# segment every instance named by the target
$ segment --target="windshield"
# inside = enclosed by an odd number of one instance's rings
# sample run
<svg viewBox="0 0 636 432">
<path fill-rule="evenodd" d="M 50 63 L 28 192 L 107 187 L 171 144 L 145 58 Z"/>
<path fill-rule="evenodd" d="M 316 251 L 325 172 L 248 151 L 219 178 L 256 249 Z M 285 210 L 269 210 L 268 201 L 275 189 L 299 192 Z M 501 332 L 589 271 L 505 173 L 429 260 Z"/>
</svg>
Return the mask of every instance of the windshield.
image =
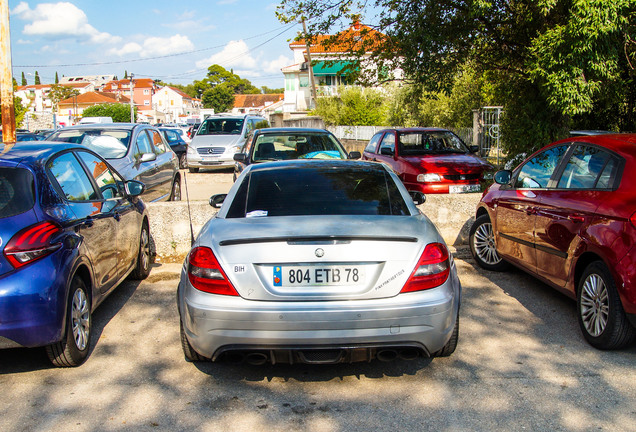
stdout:
<svg viewBox="0 0 636 432">
<path fill-rule="evenodd" d="M 240 135 L 243 125 L 244 119 L 226 118 L 208 118 L 202 123 L 197 132 L 197 135 Z"/>
<path fill-rule="evenodd" d="M 0 168 L 0 218 L 4 218 L 23 213 L 32 208 L 34 204 L 34 181 L 33 176 L 30 171 L 22 168 Z"/>
<path fill-rule="evenodd" d="M 82 145 L 94 151 L 106 159 L 115 159 L 124 157 L 127 152 L 130 140 L 131 131 L 127 130 L 101 129 L 89 129 L 83 128 L 81 129 L 73 129 L 61 130 L 52 134 L 47 140 L 73 143 Z"/>
<path fill-rule="evenodd" d="M 469 150 L 459 137 L 449 131 L 439 131 L 423 132 L 418 131 L 414 132 L 399 132 L 399 148 L 400 154 L 405 156 L 414 155 L 453 153 L 468 153 Z"/>
<path fill-rule="evenodd" d="M 347 155 L 343 148 L 332 135 L 325 133 L 311 133 L 305 132 L 303 133 L 259 134 L 255 142 L 252 147 L 252 160 L 255 162 L 263 161 L 297 159 L 347 159 Z"/>
<path fill-rule="evenodd" d="M 227 218 L 262 217 L 304 215 L 409 215 L 408 207 L 394 181 L 384 169 L 343 166 L 334 167 L 330 164 L 326 166 L 309 166 L 274 169 L 258 170 L 245 177 L 228 211 Z"/>
</svg>

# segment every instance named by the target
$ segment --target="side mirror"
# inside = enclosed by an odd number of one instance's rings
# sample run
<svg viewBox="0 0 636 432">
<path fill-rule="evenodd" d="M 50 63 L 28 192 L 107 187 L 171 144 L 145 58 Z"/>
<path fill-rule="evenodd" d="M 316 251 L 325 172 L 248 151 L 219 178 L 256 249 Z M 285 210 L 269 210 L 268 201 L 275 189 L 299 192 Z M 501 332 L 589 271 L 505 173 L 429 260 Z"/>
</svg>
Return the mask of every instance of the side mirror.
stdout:
<svg viewBox="0 0 636 432">
<path fill-rule="evenodd" d="M 222 205 L 224 201 L 227 196 L 227 194 L 215 194 L 209 199 L 209 203 L 211 207 L 217 208 L 221 208 Z"/>
<path fill-rule="evenodd" d="M 247 155 L 244 153 L 235 153 L 233 156 L 234 161 L 245 163 L 247 158 Z"/>
<path fill-rule="evenodd" d="M 358 151 L 353 151 L 348 154 L 348 159 L 360 159 L 361 157 L 361 153 Z"/>
<path fill-rule="evenodd" d="M 154 153 L 144 153 L 138 159 L 140 163 L 148 162 L 157 160 L 156 159 L 156 154 Z"/>
<path fill-rule="evenodd" d="M 388 147 L 384 147 L 380 149 L 380 154 L 383 155 L 390 156 L 394 156 L 394 150 Z"/>
<path fill-rule="evenodd" d="M 412 198 L 415 205 L 420 205 L 426 202 L 426 197 L 422 192 L 416 191 L 409 191 L 409 193 Z"/>
<path fill-rule="evenodd" d="M 128 195 L 134 197 L 141 195 L 145 190 L 145 186 L 142 182 L 135 180 L 130 180 L 125 182 L 125 190 Z"/>
<path fill-rule="evenodd" d="M 508 170 L 499 170 L 501 171 L 497 171 L 494 175 L 494 181 L 499 184 L 504 185 L 505 185 L 509 184 L 512 178 L 512 171 Z"/>
<path fill-rule="evenodd" d="M 469 147 L 469 151 L 472 153 L 478 153 L 480 149 L 478 145 L 472 145 L 470 146 Z"/>
</svg>

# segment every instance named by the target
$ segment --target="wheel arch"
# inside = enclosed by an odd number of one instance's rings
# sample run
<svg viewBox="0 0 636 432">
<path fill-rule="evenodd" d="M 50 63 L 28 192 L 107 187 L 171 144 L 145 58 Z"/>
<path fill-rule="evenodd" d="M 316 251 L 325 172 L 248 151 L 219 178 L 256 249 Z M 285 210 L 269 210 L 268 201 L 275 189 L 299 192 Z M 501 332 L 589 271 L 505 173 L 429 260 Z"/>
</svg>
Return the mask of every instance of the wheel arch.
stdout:
<svg viewBox="0 0 636 432">
<path fill-rule="evenodd" d="M 573 291 L 576 297 L 577 293 L 578 295 L 579 283 L 581 278 L 585 270 L 589 264 L 596 261 L 600 261 L 607 265 L 600 255 L 590 251 L 586 251 L 578 258 L 575 264 L 574 269 L 572 281 L 573 285 Z M 610 274 L 612 273 L 610 269 Z"/>
</svg>

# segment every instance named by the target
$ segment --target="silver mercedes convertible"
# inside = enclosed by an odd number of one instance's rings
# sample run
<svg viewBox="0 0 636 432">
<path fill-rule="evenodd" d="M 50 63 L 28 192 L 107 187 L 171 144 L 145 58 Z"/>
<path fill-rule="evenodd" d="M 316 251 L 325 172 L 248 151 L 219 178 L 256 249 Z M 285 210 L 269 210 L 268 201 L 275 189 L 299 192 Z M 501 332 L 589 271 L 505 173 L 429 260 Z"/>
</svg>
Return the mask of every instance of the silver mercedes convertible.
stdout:
<svg viewBox="0 0 636 432">
<path fill-rule="evenodd" d="M 187 361 L 220 360 L 245 361 L 250 364 L 279 363 L 331 363 L 447 356 L 454 352 L 458 339 L 461 286 L 452 256 L 435 226 L 415 206 L 425 198 L 417 192 L 411 197 L 396 175 L 379 163 L 339 161 L 289 161 L 250 165 L 242 173 L 227 195 L 211 197 L 210 204 L 221 209 L 201 230 L 183 266 L 178 292 L 182 347 Z"/>
</svg>

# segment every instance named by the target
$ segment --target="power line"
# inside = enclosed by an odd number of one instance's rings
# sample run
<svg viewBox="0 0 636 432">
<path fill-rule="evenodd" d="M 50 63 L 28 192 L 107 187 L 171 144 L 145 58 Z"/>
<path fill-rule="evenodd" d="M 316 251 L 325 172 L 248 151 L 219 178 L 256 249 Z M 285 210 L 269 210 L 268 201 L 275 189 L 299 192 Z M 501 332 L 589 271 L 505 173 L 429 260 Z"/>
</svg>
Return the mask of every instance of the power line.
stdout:
<svg viewBox="0 0 636 432">
<path fill-rule="evenodd" d="M 194 50 L 177 53 L 151 57 L 135 59 L 124 60 L 104 62 L 65 64 L 43 65 L 13 65 L 13 68 L 54 68 L 86 66 L 99 66 L 106 65 L 130 63 L 144 61 L 161 59 L 185 55 L 222 48 L 228 44 L 224 44 L 215 46 Z M 281 35 L 293 27 L 296 23 L 291 23 L 284 27 L 284 30 L 279 33 L 265 42 L 266 43 Z M 263 33 L 243 39 L 245 40 L 249 40 L 266 35 L 278 30 L 277 28 Z M 255 47 L 256 48 L 263 45 L 264 43 Z"/>
</svg>

